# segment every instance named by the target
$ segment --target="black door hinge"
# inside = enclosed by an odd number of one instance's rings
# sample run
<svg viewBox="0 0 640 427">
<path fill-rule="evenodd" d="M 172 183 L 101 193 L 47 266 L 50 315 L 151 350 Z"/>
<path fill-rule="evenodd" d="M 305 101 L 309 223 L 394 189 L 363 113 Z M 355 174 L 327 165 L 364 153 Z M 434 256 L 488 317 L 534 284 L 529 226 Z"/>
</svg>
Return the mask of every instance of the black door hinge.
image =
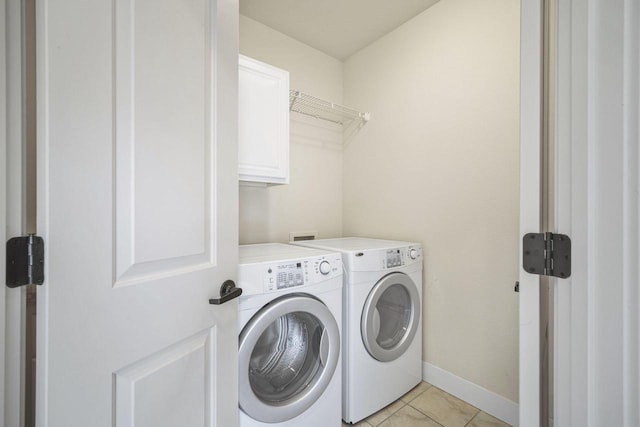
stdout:
<svg viewBox="0 0 640 427">
<path fill-rule="evenodd" d="M 562 278 L 568 278 L 571 274 L 571 239 L 566 235 L 547 232 L 545 233 L 528 233 L 523 238 L 523 266 L 524 270 L 532 274 L 551 276 Z"/>
<path fill-rule="evenodd" d="M 6 285 L 10 288 L 15 288 L 31 284 L 41 285 L 44 281 L 44 242 L 42 237 L 31 234 L 27 236 L 17 237 L 9 239 L 6 244 Z"/>
</svg>

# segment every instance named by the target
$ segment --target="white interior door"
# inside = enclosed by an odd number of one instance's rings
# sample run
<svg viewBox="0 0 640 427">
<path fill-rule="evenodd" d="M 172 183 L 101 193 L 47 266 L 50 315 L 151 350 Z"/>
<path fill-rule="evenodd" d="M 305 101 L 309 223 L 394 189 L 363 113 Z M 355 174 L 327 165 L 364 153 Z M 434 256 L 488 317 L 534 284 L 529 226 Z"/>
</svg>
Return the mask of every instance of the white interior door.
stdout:
<svg viewBox="0 0 640 427">
<path fill-rule="evenodd" d="M 541 232 L 541 189 L 542 75 L 542 0 L 521 0 L 521 50 L 520 149 L 520 234 Z M 526 272 L 522 268 L 522 247 L 520 251 L 519 298 L 520 335 L 519 358 L 519 427 L 540 427 L 540 368 L 541 364 L 540 351 L 540 277 Z"/>
<path fill-rule="evenodd" d="M 38 294 L 37 426 L 110 426 L 212 426 L 227 427 L 237 425 L 237 299 L 222 305 L 210 305 L 209 298 L 218 297 L 221 283 L 237 276 L 237 0 L 67 0 L 59 1 L 39 0 L 37 14 L 38 54 L 38 230 L 46 244 L 45 281 Z"/>
<path fill-rule="evenodd" d="M 565 0 L 558 3 L 558 109 L 556 210 L 557 226 L 573 236 L 572 278 L 555 284 L 555 309 L 556 327 L 555 341 L 554 426 L 604 426 L 634 427 L 640 425 L 640 349 L 639 320 L 640 296 L 638 287 L 640 258 L 639 247 L 639 213 L 640 57 L 640 5 L 636 1 L 613 0 L 594 0 L 586 1 Z"/>
</svg>

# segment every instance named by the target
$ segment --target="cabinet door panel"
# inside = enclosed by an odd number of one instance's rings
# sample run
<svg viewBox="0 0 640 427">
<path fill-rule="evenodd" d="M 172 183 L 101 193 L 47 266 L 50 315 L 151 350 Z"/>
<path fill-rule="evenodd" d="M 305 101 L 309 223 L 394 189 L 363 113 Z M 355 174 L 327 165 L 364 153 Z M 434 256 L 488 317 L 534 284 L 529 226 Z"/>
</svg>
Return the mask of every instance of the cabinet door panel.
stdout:
<svg viewBox="0 0 640 427">
<path fill-rule="evenodd" d="M 289 73 L 285 71 L 240 55 L 239 66 L 239 179 L 245 181 L 285 184 L 289 182 Z"/>
</svg>

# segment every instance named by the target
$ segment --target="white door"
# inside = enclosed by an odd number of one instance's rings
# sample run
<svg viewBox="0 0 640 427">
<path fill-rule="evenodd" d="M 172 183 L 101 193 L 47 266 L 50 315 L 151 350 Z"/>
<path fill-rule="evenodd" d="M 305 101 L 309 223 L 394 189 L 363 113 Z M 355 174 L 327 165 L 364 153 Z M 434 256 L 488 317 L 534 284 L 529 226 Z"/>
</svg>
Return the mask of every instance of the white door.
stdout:
<svg viewBox="0 0 640 427">
<path fill-rule="evenodd" d="M 37 13 L 38 51 L 38 231 L 46 244 L 46 279 L 38 294 L 37 425 L 41 427 L 108 426 L 211 426 L 228 427 L 237 425 L 237 299 L 221 305 L 210 305 L 209 298 L 218 297 L 221 284 L 237 275 L 237 0 L 39 0 Z"/>
<path fill-rule="evenodd" d="M 554 425 L 563 427 L 602 426 L 637 427 L 640 423 L 640 405 L 639 264 L 639 211 L 640 59 L 640 6 L 637 1 L 611 0 L 559 1 L 558 14 L 558 135 L 556 201 L 557 227 L 573 235 L 572 279 L 555 283 L 556 304 L 555 315 L 557 325 L 555 337 Z"/>
<path fill-rule="evenodd" d="M 552 281 L 555 303 L 553 317 L 555 322 L 553 363 L 554 367 L 552 423 L 560 427 L 608 426 L 636 427 L 640 424 L 640 292 L 638 288 L 640 257 L 639 141 L 640 127 L 640 6 L 637 2 L 621 0 L 558 0 L 554 5 L 556 41 L 553 72 L 557 83 L 554 97 L 555 125 L 554 218 L 557 232 L 569 234 L 572 239 L 572 276 L 568 279 Z M 522 147 L 523 167 L 521 187 L 532 191 L 521 204 L 521 209 L 530 208 L 533 212 L 521 212 L 532 227 L 539 222 L 536 196 L 541 192 L 535 186 L 535 170 L 526 171 L 539 157 L 540 90 L 536 87 L 540 72 L 540 5 L 538 0 L 522 0 Z M 539 303 L 535 277 L 521 273 L 520 426 L 540 426 L 539 411 L 539 326 L 537 316 Z"/>
</svg>

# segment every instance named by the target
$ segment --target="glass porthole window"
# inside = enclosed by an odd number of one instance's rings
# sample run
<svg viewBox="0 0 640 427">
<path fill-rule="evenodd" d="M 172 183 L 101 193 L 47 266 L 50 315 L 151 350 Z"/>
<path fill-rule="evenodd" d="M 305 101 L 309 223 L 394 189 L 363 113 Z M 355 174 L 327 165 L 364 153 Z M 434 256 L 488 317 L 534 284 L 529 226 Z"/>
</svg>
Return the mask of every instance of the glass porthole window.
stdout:
<svg viewBox="0 0 640 427">
<path fill-rule="evenodd" d="M 362 339 L 367 350 L 372 357 L 384 362 L 394 360 L 401 356 L 409 346 L 415 336 L 420 318 L 420 304 L 419 295 L 416 285 L 405 273 L 391 273 L 380 280 L 372 289 L 364 305 L 361 327 Z"/>
<path fill-rule="evenodd" d="M 318 375 L 322 367 L 319 350 L 324 327 L 316 317 L 308 313 L 298 311 L 280 316 L 265 329 L 258 340 L 252 352 L 249 363 L 249 382 L 254 393 L 263 401 L 276 404 L 286 401 L 302 392 Z"/>
<path fill-rule="evenodd" d="M 239 342 L 239 401 L 241 409 L 255 420 L 268 423 L 282 422 L 293 418 L 302 413 L 316 402 L 329 384 L 336 369 L 340 350 L 340 337 L 337 322 L 328 308 L 320 301 L 311 295 L 303 294 L 291 294 L 270 302 L 255 314 L 242 330 Z"/>
</svg>

